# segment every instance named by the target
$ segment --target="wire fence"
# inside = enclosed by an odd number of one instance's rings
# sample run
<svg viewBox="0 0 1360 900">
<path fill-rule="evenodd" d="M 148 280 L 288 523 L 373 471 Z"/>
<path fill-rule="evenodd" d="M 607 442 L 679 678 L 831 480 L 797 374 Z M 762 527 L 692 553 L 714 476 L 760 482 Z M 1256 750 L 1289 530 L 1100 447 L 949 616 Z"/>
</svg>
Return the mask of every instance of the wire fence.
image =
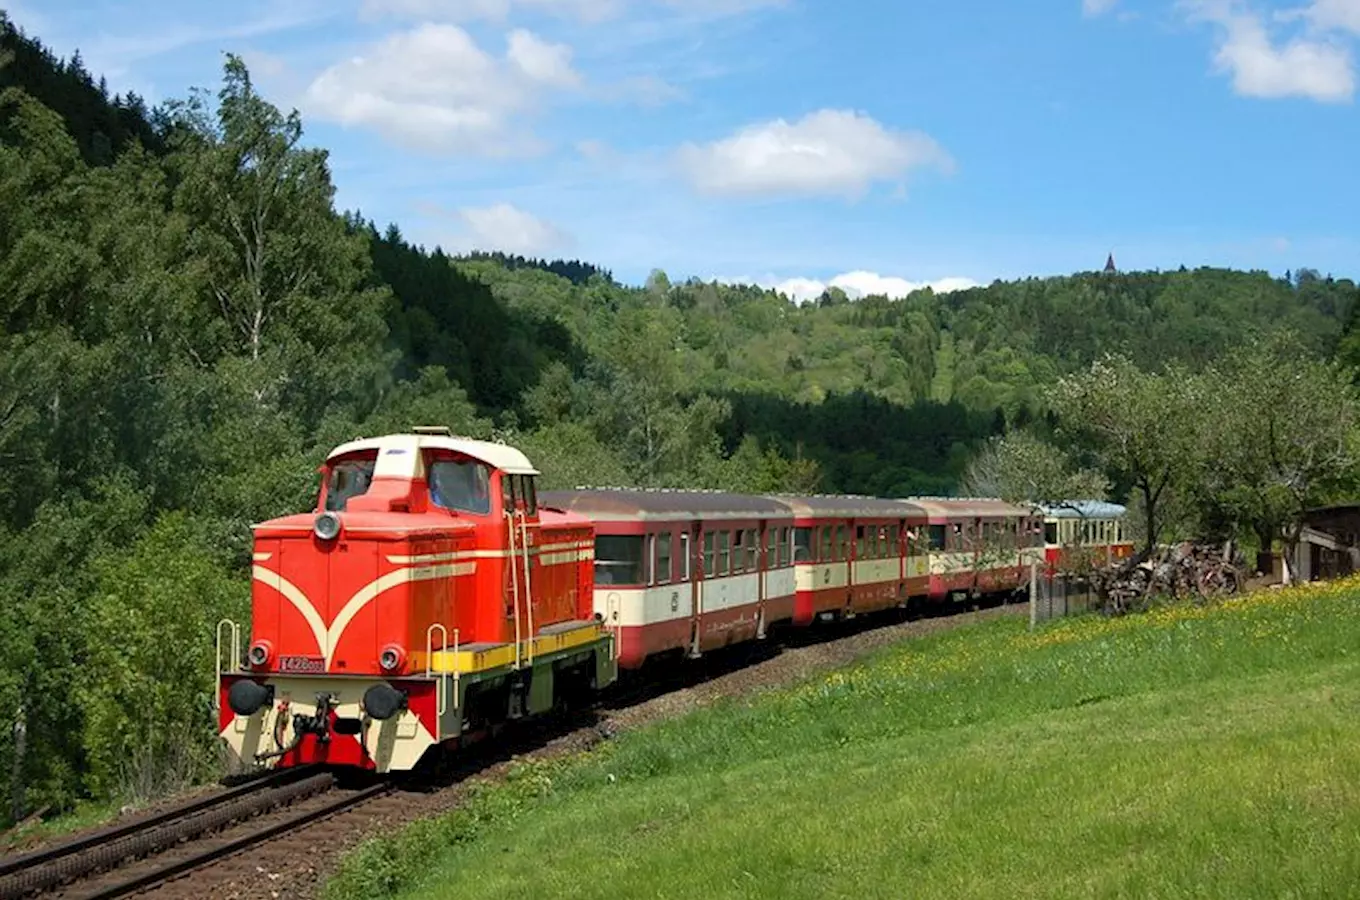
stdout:
<svg viewBox="0 0 1360 900">
<path fill-rule="evenodd" d="M 1075 574 L 1042 572 L 1034 566 L 1031 570 L 1029 598 L 1031 627 L 1055 618 L 1086 612 L 1096 604 L 1097 598 L 1089 577 Z"/>
</svg>

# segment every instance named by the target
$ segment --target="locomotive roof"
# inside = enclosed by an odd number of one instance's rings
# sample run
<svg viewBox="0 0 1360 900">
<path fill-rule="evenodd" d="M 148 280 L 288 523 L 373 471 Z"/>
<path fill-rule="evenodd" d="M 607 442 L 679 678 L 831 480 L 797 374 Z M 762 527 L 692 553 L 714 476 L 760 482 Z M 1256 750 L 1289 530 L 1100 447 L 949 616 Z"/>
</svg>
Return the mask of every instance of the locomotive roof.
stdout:
<svg viewBox="0 0 1360 900">
<path fill-rule="evenodd" d="M 1072 500 L 1056 504 L 1042 505 L 1038 507 L 1046 517 L 1055 518 L 1120 518 L 1126 515 L 1127 509 L 1124 505 L 1095 500 Z"/>
<path fill-rule="evenodd" d="M 859 496 L 809 495 L 774 495 L 776 499 L 789 506 L 798 515 L 853 518 L 924 516 L 926 511 L 912 501 Z"/>
<path fill-rule="evenodd" d="M 1035 514 L 1028 509 L 994 498 L 965 498 L 914 497 L 905 499 L 910 503 L 920 507 L 930 516 L 969 516 L 983 518 L 1010 517 L 1029 517 Z"/>
<path fill-rule="evenodd" d="M 418 434 L 391 434 L 373 438 L 358 439 L 338 446 L 327 457 L 328 461 L 349 453 L 409 446 L 413 443 L 420 449 L 438 449 L 450 451 L 470 457 L 509 474 L 532 475 L 539 474 L 525 455 L 516 448 L 503 444 L 460 437 L 416 433 Z"/>
<path fill-rule="evenodd" d="M 651 520 L 686 518 L 705 519 L 742 519 L 790 516 L 789 507 L 773 498 L 713 491 L 624 488 L 579 488 L 574 490 L 540 492 L 538 496 L 541 505 L 584 514 L 596 518 Z"/>
</svg>

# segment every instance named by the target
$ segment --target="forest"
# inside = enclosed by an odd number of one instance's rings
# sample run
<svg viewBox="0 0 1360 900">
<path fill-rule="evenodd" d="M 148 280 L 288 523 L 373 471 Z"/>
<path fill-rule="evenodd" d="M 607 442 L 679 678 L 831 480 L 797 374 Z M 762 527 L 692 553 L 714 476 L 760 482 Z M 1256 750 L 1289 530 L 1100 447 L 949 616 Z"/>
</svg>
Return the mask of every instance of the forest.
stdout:
<svg viewBox="0 0 1360 900">
<path fill-rule="evenodd" d="M 458 257 L 408 242 L 397 224 L 377 225 L 357 210 L 337 210 L 327 152 L 306 144 L 302 119 L 259 95 L 242 60 L 227 56 L 220 84 L 151 109 L 135 94 L 114 95 L 76 56 L 60 58 L 0 16 L 0 595 L 0 765 L 10 789 L 0 823 L 92 803 L 148 798 L 213 774 L 216 761 L 210 713 L 214 622 L 247 618 L 250 523 L 311 507 L 323 454 L 342 440 L 430 423 L 520 446 L 544 473 L 544 486 L 635 485 L 905 496 L 979 490 L 1043 500 L 1075 487 L 1133 503 L 1153 536 L 1171 528 L 1285 534 L 1301 507 L 1353 489 L 1354 375 L 1360 356 L 1356 284 L 1309 270 L 1272 274 L 1210 269 L 1036 277 L 951 293 L 850 299 L 835 289 L 804 305 L 768 290 L 653 274 L 641 285 L 623 285 L 597 264 L 481 253 Z M 1242 428 L 1264 435 L 1262 411 L 1288 412 L 1315 444 L 1243 442 Z"/>
</svg>

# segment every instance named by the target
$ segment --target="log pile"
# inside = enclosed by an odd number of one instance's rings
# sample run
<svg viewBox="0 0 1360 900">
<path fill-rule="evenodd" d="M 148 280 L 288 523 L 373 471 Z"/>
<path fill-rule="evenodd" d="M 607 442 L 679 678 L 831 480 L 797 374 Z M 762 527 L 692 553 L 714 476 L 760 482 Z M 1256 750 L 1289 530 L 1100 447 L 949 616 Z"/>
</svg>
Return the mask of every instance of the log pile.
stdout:
<svg viewBox="0 0 1360 900">
<path fill-rule="evenodd" d="M 1108 614 L 1117 615 L 1146 608 L 1154 601 L 1179 598 L 1202 602 L 1239 592 L 1245 579 L 1244 562 L 1232 541 L 1217 545 L 1187 541 L 1148 552 L 1144 551 L 1123 561 L 1091 572 L 1091 583 L 1101 608 Z"/>
</svg>

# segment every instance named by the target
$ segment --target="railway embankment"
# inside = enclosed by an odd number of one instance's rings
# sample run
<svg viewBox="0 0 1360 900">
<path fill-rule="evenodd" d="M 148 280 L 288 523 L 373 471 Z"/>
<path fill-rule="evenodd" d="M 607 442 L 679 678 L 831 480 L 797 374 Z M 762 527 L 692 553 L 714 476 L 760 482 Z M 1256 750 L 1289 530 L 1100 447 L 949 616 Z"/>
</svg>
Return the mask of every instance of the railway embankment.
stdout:
<svg viewBox="0 0 1360 900">
<path fill-rule="evenodd" d="M 1086 615 L 1033 629 L 1010 615 L 883 646 L 844 667 L 814 672 L 776 690 L 721 696 L 680 716 L 617 734 L 586 752 L 514 762 L 507 777 L 468 791 L 453 811 L 358 847 L 326 886 L 326 897 L 562 897 L 1091 896 L 1315 896 L 1347 891 L 1360 874 L 1360 579 L 1247 594 L 1210 607 L 1172 607 L 1115 620 Z"/>
</svg>

